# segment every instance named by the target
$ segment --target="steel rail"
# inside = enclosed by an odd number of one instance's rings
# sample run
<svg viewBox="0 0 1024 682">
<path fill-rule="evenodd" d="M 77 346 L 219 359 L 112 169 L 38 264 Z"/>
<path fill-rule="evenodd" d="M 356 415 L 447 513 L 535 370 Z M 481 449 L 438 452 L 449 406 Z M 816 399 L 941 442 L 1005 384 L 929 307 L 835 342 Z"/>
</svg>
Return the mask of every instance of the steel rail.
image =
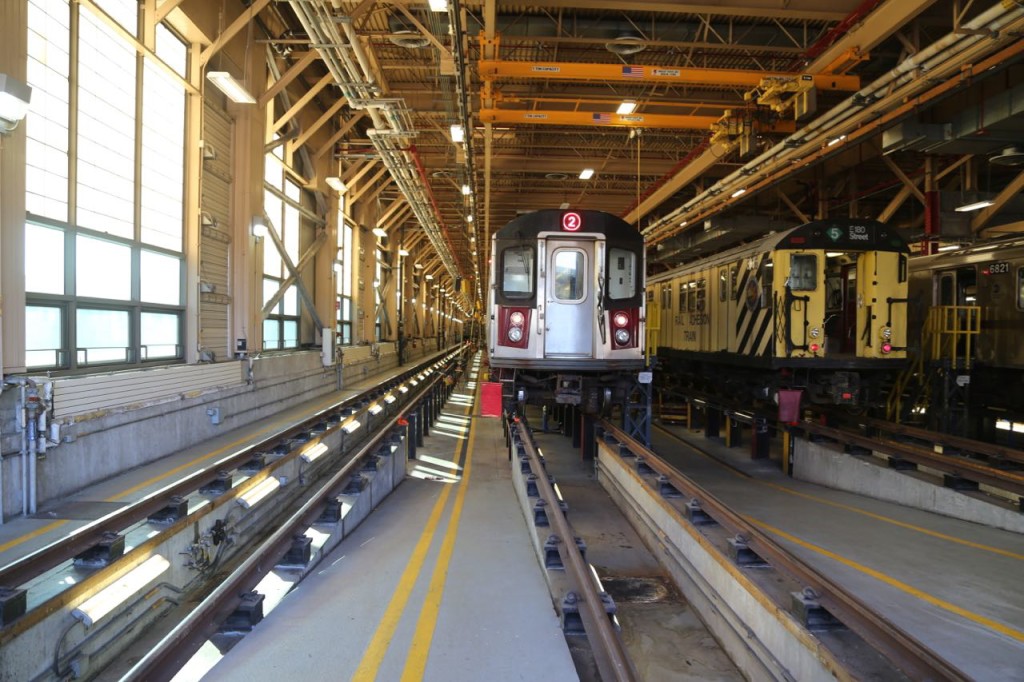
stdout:
<svg viewBox="0 0 1024 682">
<path fill-rule="evenodd" d="M 0 586 L 15 589 L 99 543 L 106 533 L 119 533 L 167 506 L 173 497 L 187 495 L 219 477 L 220 472 L 233 470 L 250 460 L 254 454 L 266 448 L 269 444 L 288 439 L 306 430 L 311 422 L 315 422 L 360 399 L 363 395 L 376 389 L 368 390 L 345 398 L 314 413 L 301 423 L 286 426 L 274 431 L 257 443 L 242 447 L 212 464 L 147 495 L 126 507 L 110 513 L 71 532 L 67 535 L 0 568 Z M 459 350 L 439 358 L 435 357 L 397 375 L 393 380 L 400 383 L 419 372 L 425 367 L 440 360 L 449 361 Z"/>
<path fill-rule="evenodd" d="M 588 637 L 598 646 L 593 647 L 595 658 L 602 680 L 609 682 L 613 680 L 632 681 L 638 680 L 639 676 L 606 612 L 587 565 L 584 561 L 574 541 L 575 535 L 560 507 L 560 501 L 547 477 L 524 419 L 516 417 L 511 421 L 519 435 L 536 477 L 537 489 L 546 506 L 545 511 L 551 525 L 560 539 L 558 550 L 565 568 L 581 594 L 580 614 Z"/>
<path fill-rule="evenodd" d="M 866 418 L 860 417 L 857 421 L 869 429 L 891 434 L 909 437 L 960 450 L 998 460 L 1004 460 L 1024 464 L 1024 451 L 1010 447 L 975 440 L 961 436 L 934 431 L 904 424 L 898 424 L 875 418 Z"/>
<path fill-rule="evenodd" d="M 192 611 L 186 616 L 125 674 L 122 680 L 144 680 L 148 682 L 161 682 L 172 679 L 192 656 L 238 606 L 243 595 L 249 592 L 268 573 L 273 569 L 277 561 L 289 548 L 296 533 L 305 531 L 320 516 L 325 500 L 335 495 L 346 479 L 359 470 L 364 460 L 373 452 L 398 424 L 401 414 L 396 414 L 390 418 L 387 424 L 355 454 L 264 541 L 256 548 Z M 439 373 L 410 399 L 409 404 L 415 404 L 427 396 L 444 377 Z"/>
<path fill-rule="evenodd" d="M 699 485 L 681 474 L 653 451 L 630 438 L 625 432 L 607 421 L 601 421 L 603 428 L 645 461 L 652 470 L 666 477 L 675 488 L 699 502 L 702 510 L 730 532 L 742 535 L 749 547 L 772 566 L 788 574 L 801 584 L 812 588 L 817 593 L 819 602 L 833 615 L 885 656 L 912 679 L 943 680 L 967 680 L 971 678 L 939 654 L 888 620 L 885 616 L 866 605 L 840 585 L 800 560 L 766 534 L 737 514 Z"/>
</svg>

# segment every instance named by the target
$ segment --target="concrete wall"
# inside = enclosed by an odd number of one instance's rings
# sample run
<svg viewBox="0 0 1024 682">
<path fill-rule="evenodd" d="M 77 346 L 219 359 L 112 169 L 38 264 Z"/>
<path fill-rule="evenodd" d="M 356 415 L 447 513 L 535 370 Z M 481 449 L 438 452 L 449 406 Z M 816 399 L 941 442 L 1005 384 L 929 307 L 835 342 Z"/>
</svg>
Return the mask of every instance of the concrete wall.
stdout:
<svg viewBox="0 0 1024 682">
<path fill-rule="evenodd" d="M 836 450 L 838 446 L 799 439 L 793 442 L 793 477 L 826 486 L 933 512 L 1014 532 L 1024 533 L 1024 515 L 1015 510 L 943 486 L 932 480 L 925 480 L 888 468 L 883 460 L 869 456 L 852 456 Z"/>
</svg>

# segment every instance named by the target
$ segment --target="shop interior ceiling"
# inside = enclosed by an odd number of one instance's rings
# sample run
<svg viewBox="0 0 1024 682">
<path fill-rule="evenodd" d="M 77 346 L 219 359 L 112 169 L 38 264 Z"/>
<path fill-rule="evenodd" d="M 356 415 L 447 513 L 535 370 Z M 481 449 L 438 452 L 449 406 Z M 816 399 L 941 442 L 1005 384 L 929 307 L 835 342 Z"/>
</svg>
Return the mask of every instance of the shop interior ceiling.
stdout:
<svg viewBox="0 0 1024 682">
<path fill-rule="evenodd" d="M 623 217 L 646 233 L 652 262 L 664 267 L 789 224 L 797 224 L 826 209 L 829 215 L 881 218 L 904 227 L 912 240 L 922 234 L 926 199 L 922 180 L 928 163 L 939 176 L 946 206 L 974 192 L 996 194 L 1021 179 L 1013 148 L 1024 149 L 1020 54 L 1023 6 L 1012 0 L 710 0 L 701 4 L 658 0 L 538 0 L 533 3 L 444 1 L 421 2 L 388 0 L 298 0 L 270 4 L 275 20 L 266 22 L 268 54 L 280 74 L 306 59 L 307 65 L 289 88 L 292 100 L 326 80 L 314 101 L 325 113 L 344 99 L 332 124 L 340 134 L 332 149 L 343 177 L 377 202 L 389 235 L 402 234 L 403 246 L 426 234 L 450 274 L 478 281 L 484 274 L 488 236 L 524 211 L 562 207 L 605 210 Z M 452 126 L 463 126 L 465 141 L 453 142 Z M 617 113 L 624 101 L 635 104 L 632 113 Z M 1005 202 L 1004 213 L 1014 219 L 1012 202 Z M 977 236 L 966 227 L 962 239 Z"/>
</svg>

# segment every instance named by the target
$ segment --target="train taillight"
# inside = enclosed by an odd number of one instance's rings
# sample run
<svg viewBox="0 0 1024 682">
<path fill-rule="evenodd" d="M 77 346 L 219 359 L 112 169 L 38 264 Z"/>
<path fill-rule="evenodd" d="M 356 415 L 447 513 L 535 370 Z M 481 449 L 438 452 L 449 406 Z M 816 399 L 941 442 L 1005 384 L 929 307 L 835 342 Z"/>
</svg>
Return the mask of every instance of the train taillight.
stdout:
<svg viewBox="0 0 1024 682">
<path fill-rule="evenodd" d="M 527 347 L 527 341 L 530 318 L 530 308 L 506 308 L 500 308 L 498 345 L 519 348 Z"/>
<path fill-rule="evenodd" d="M 630 311 L 611 311 L 613 348 L 620 349 L 636 347 L 637 343 L 637 327 L 639 316 L 637 309 Z"/>
</svg>

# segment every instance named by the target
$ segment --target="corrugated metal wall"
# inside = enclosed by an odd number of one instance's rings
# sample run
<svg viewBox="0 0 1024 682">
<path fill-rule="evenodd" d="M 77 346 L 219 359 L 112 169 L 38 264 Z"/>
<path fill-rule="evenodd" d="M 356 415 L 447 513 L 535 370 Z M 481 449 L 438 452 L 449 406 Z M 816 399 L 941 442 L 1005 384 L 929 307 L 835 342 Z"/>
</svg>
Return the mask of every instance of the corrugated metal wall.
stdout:
<svg viewBox="0 0 1024 682">
<path fill-rule="evenodd" d="M 204 155 L 201 200 L 201 209 L 203 214 L 199 270 L 201 286 L 200 300 L 199 341 L 204 360 L 222 361 L 231 359 L 233 350 L 229 344 L 229 309 L 231 301 L 230 278 L 230 205 L 233 122 L 228 114 L 207 101 L 204 110 Z"/>
</svg>

